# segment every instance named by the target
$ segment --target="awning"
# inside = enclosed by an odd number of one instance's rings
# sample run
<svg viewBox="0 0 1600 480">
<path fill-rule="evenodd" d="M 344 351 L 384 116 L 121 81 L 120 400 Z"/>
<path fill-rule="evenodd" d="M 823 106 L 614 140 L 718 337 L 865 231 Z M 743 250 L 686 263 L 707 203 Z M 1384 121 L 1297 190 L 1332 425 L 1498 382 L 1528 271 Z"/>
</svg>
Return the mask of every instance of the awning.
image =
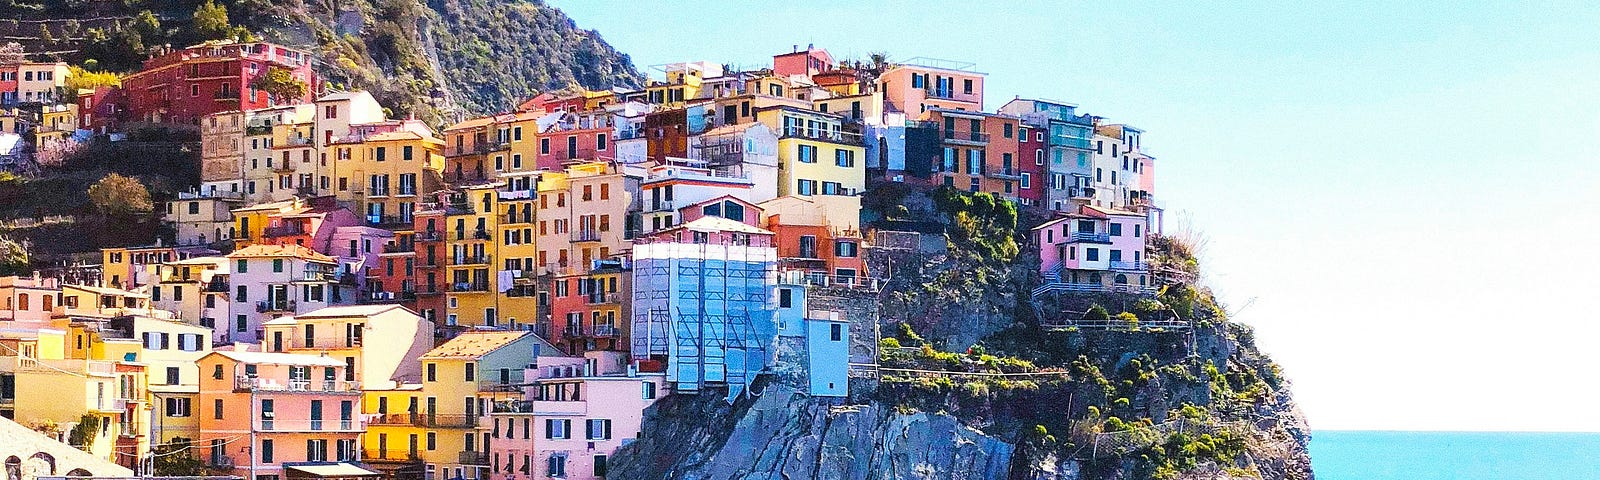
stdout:
<svg viewBox="0 0 1600 480">
<path fill-rule="evenodd" d="M 348 477 L 381 476 L 381 473 L 372 471 L 350 463 L 335 463 L 331 464 L 309 465 L 291 465 L 285 466 L 286 469 L 300 472 L 317 477 Z"/>
</svg>

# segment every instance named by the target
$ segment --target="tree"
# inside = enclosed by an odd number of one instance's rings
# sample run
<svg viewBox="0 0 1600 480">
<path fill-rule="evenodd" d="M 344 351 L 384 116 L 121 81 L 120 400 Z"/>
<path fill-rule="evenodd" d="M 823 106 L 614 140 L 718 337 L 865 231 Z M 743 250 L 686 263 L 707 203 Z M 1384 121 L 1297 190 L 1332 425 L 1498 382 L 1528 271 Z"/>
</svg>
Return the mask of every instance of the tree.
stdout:
<svg viewBox="0 0 1600 480">
<path fill-rule="evenodd" d="M 234 31 L 229 22 L 227 8 L 212 1 L 208 0 L 196 9 L 193 15 L 193 21 L 192 25 L 194 33 L 199 40 L 214 40 L 230 38 Z"/>
<path fill-rule="evenodd" d="M 152 448 L 154 474 L 160 476 L 200 476 L 206 474 L 205 463 L 197 458 L 195 454 L 196 448 L 190 439 L 183 437 L 175 437 L 165 444 Z"/>
<path fill-rule="evenodd" d="M 18 276 L 32 273 L 31 259 L 26 245 L 4 237 L 0 237 L 0 276 Z"/>
<path fill-rule="evenodd" d="M 26 59 L 24 46 L 19 43 L 14 42 L 10 42 L 0 46 L 0 64 L 10 64 L 23 63 Z"/>
<path fill-rule="evenodd" d="M 85 67 L 69 66 L 70 74 L 65 83 L 65 87 L 71 92 L 75 92 L 79 89 L 92 89 L 103 86 L 111 87 L 120 86 L 120 79 L 117 74 L 110 72 L 103 72 L 91 71 L 88 67 L 93 61 L 95 66 L 99 66 L 97 61 L 91 59 L 84 62 Z"/>
<path fill-rule="evenodd" d="M 106 215 L 118 216 L 152 212 L 153 207 L 148 190 L 140 181 L 135 178 L 113 173 L 107 175 L 89 187 L 87 193 L 96 210 Z"/>
<path fill-rule="evenodd" d="M 306 83 L 297 79 L 286 69 L 278 67 L 271 67 L 265 73 L 254 78 L 251 83 L 252 88 L 266 92 L 275 102 L 284 103 L 297 101 L 307 93 L 308 87 Z"/>
</svg>

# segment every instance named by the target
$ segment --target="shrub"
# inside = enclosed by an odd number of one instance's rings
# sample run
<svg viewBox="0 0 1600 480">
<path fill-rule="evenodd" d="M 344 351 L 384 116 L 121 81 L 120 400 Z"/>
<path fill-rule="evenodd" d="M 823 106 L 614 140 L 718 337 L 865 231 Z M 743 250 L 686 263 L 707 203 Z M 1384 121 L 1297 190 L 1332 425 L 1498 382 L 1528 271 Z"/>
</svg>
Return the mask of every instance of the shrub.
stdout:
<svg viewBox="0 0 1600 480">
<path fill-rule="evenodd" d="M 893 337 L 885 337 L 880 340 L 880 350 L 892 350 L 901 348 L 901 345 L 898 339 Z"/>
<path fill-rule="evenodd" d="M 1139 330 L 1139 320 L 1138 316 L 1130 312 L 1122 312 L 1116 315 L 1116 319 L 1123 324 L 1127 328 L 1130 330 Z"/>
<path fill-rule="evenodd" d="M 1088 320 L 1109 320 L 1110 317 L 1108 311 L 1103 307 L 1098 304 L 1092 304 L 1085 313 L 1083 319 Z"/>
</svg>

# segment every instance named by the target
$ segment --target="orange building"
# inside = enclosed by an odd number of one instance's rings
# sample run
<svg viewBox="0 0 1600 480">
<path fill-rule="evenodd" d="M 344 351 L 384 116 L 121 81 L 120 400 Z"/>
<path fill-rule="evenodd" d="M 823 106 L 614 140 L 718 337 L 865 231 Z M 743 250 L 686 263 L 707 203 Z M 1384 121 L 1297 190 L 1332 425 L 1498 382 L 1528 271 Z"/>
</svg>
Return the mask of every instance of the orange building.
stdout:
<svg viewBox="0 0 1600 480">
<path fill-rule="evenodd" d="M 337 469 L 353 477 L 377 475 L 356 465 L 360 438 L 366 427 L 360 412 L 361 390 L 358 382 L 345 379 L 345 363 L 325 356 L 259 352 L 215 351 L 197 361 L 201 371 L 196 415 L 200 416 L 199 442 L 209 464 L 230 474 L 248 479 L 273 480 L 296 477 L 325 477 L 317 471 Z"/>
</svg>

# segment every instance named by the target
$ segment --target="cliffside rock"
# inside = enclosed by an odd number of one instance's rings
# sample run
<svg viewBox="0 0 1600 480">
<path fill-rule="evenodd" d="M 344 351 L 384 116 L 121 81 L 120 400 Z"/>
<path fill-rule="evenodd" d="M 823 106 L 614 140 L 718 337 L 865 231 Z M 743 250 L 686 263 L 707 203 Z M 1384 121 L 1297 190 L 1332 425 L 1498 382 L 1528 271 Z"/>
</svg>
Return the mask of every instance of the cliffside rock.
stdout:
<svg viewBox="0 0 1600 480">
<path fill-rule="evenodd" d="M 759 397 L 730 407 L 713 396 L 669 397 L 647 411 L 644 437 L 621 450 L 613 458 L 614 474 L 621 478 L 676 478 L 700 480 L 732 480 L 1007 479 L 1014 446 L 961 424 L 958 419 L 945 415 L 923 413 L 901 414 L 876 404 L 844 405 L 829 399 L 810 398 L 786 387 L 772 386 Z"/>
</svg>

